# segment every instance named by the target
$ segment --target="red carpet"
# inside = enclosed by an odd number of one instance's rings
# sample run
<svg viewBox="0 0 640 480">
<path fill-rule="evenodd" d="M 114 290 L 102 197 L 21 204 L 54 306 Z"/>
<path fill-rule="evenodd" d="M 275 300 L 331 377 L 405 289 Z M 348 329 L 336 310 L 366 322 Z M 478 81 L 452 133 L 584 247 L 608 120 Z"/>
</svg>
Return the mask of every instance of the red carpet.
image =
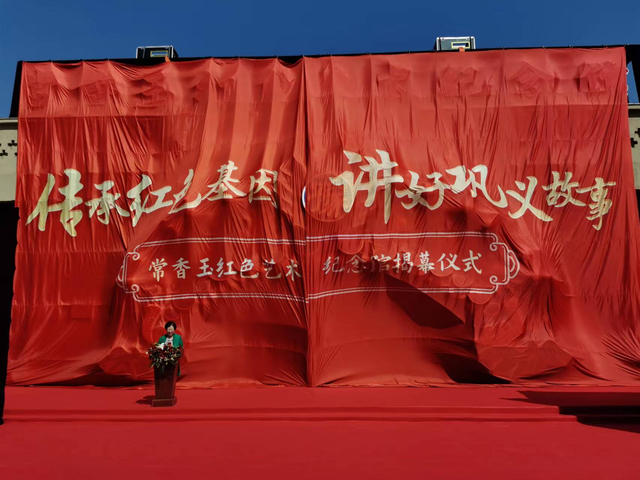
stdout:
<svg viewBox="0 0 640 480">
<path fill-rule="evenodd" d="M 164 471 L 179 478 L 299 478 L 303 479 L 350 478 L 383 479 L 408 478 L 460 479 L 465 478 L 572 479 L 640 479 L 640 425 L 633 423 L 640 401 L 640 388 L 574 389 L 529 389 L 508 387 L 423 389 L 318 389 L 276 388 L 221 390 L 181 390 L 176 408 L 152 409 L 147 403 L 150 389 L 41 388 L 7 388 L 6 424 L 0 428 L 0 469 L 2 479 L 43 478 L 135 478 Z M 602 423 L 601 415 L 621 416 L 615 423 Z M 579 418 L 565 412 L 577 407 Z"/>
</svg>

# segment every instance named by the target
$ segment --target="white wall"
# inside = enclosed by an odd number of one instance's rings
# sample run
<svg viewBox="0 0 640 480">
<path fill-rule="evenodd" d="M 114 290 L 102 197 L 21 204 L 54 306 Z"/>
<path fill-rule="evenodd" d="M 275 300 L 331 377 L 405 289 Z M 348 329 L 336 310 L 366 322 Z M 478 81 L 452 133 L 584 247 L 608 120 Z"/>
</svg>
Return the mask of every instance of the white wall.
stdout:
<svg viewBox="0 0 640 480">
<path fill-rule="evenodd" d="M 17 119 L 0 119 L 0 201 L 15 201 L 16 175 L 17 145 Z"/>
</svg>

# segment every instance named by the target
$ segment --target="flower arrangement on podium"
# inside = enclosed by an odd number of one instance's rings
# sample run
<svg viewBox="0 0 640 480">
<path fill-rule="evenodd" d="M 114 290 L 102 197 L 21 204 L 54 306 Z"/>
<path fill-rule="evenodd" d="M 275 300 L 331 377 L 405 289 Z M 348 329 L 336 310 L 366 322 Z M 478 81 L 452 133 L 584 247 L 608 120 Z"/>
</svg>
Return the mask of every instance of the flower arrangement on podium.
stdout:
<svg viewBox="0 0 640 480">
<path fill-rule="evenodd" d="M 156 344 L 149 349 L 148 353 L 152 368 L 163 370 L 168 369 L 176 366 L 180 360 L 181 354 L 181 349 L 163 343 L 161 344 Z"/>
</svg>

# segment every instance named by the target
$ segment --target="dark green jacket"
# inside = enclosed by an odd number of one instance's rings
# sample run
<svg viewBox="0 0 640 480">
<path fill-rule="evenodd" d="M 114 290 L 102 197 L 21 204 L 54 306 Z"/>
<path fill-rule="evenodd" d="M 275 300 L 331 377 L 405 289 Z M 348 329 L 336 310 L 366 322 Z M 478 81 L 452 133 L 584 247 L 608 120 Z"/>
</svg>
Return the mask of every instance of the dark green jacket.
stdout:
<svg viewBox="0 0 640 480">
<path fill-rule="evenodd" d="M 173 334 L 173 346 L 177 348 L 184 348 L 184 346 L 183 341 L 181 336 L 177 334 Z M 159 339 L 158 343 L 161 344 L 165 342 L 167 338 L 165 334 Z"/>
<path fill-rule="evenodd" d="M 181 336 L 177 334 L 174 333 L 173 338 L 173 346 L 177 348 L 181 348 L 184 349 L 184 344 Z M 159 339 L 160 340 L 156 343 L 161 344 L 165 342 L 167 338 L 165 334 Z M 181 372 L 180 364 L 178 364 L 178 376 L 179 374 L 180 376 Z"/>
</svg>

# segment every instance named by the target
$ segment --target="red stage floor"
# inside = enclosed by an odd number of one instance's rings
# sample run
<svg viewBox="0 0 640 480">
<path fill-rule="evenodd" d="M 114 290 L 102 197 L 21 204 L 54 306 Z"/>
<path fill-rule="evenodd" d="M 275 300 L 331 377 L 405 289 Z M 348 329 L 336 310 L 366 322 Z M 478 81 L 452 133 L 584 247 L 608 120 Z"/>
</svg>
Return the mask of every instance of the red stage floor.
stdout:
<svg viewBox="0 0 640 480">
<path fill-rule="evenodd" d="M 494 386 L 472 387 L 462 386 L 439 388 L 268 388 L 177 390 L 178 404 L 169 411 L 150 407 L 153 390 L 148 388 L 38 387 L 8 387 L 5 419 L 10 422 L 129 421 L 162 421 L 166 422 L 239 420 L 244 421 L 289 420 L 436 421 L 449 420 L 472 421 L 576 421 L 574 414 L 591 417 L 595 415 L 640 415 L 640 387 L 574 388 L 537 388 Z"/>
<path fill-rule="evenodd" d="M 465 478 L 572 479 L 640 479 L 640 425 L 636 423 L 640 402 L 640 388 L 532 388 L 500 387 L 418 388 L 327 388 L 323 389 L 281 388 L 206 390 L 181 390 L 176 408 L 152 409 L 148 403 L 151 389 L 115 389 L 39 387 L 7 388 L 6 424 L 0 428 L 0 475 L 1 479 L 112 478 L 124 479 L 166 473 L 181 478 L 298 478 L 307 479 L 346 478 L 385 479 L 410 478 L 459 479 Z"/>
</svg>

